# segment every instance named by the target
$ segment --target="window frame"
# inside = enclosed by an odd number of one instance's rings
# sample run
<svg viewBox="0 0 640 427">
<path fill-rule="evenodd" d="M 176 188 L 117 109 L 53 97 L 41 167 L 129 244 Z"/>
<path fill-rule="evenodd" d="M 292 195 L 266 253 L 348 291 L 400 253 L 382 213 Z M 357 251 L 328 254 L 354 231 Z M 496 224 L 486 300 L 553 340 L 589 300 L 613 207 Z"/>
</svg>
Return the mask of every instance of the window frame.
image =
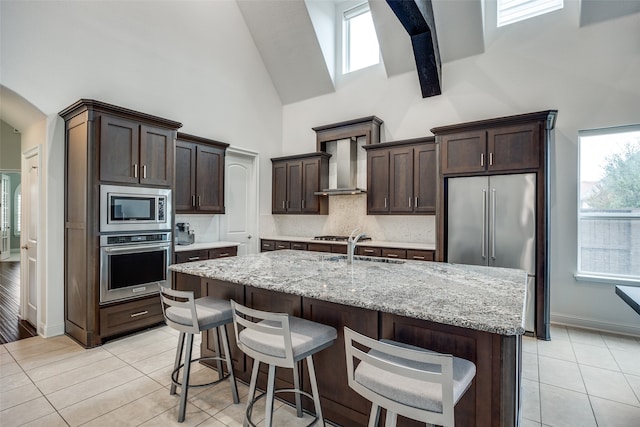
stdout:
<svg viewBox="0 0 640 427">
<path fill-rule="evenodd" d="M 357 69 L 351 69 L 350 43 L 351 33 L 349 24 L 351 19 L 355 18 L 363 14 L 367 13 L 371 14 L 370 6 L 368 1 L 360 1 L 356 2 L 345 2 L 342 8 L 337 10 L 337 14 L 340 25 L 337 25 L 340 29 L 337 40 L 339 48 L 339 60 L 337 65 L 338 71 L 338 75 L 343 76 L 381 64 L 381 59 L 379 41 L 376 33 L 376 43 L 378 47 L 377 52 L 377 62 Z M 375 24 L 374 31 L 375 33 Z"/>
<path fill-rule="evenodd" d="M 496 5 L 497 12 L 496 15 L 496 27 L 499 28 L 515 23 L 523 21 L 565 8 L 564 7 L 564 0 L 497 0 Z M 507 11 L 513 16 L 506 18 L 502 15 Z"/>
<path fill-rule="evenodd" d="M 582 266 L 581 250 L 582 246 L 581 220 L 585 218 L 595 218 L 605 220 L 631 220 L 640 222 L 640 216 L 621 213 L 617 214 L 595 213 L 583 213 L 581 207 L 581 192 L 580 188 L 582 172 L 582 166 L 581 157 L 583 148 L 581 139 L 585 137 L 620 134 L 621 133 L 640 132 L 640 124 L 631 124 L 605 128 L 578 131 L 578 158 L 577 179 L 578 187 L 576 204 L 577 210 L 576 216 L 577 222 L 577 258 L 576 271 L 574 275 L 575 280 L 599 283 L 640 286 L 640 275 L 631 275 L 608 273 L 593 272 L 580 269 Z"/>
</svg>

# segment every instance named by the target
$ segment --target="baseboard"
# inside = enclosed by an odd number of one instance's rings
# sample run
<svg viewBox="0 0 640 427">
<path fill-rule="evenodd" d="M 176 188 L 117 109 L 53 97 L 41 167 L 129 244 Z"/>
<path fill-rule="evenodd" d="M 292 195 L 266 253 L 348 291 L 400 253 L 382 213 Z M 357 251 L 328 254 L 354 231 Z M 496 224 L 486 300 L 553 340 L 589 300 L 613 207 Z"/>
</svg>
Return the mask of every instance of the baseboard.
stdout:
<svg viewBox="0 0 640 427">
<path fill-rule="evenodd" d="M 46 338 L 62 335 L 65 333 L 64 323 L 58 323 L 60 324 L 50 325 L 38 324 L 38 334 Z"/>
<path fill-rule="evenodd" d="M 551 313 L 551 323 L 566 326 L 571 326 L 603 332 L 607 332 L 632 336 L 636 337 L 640 337 L 640 326 L 634 325 L 600 321 L 571 315 L 556 313 Z"/>
</svg>

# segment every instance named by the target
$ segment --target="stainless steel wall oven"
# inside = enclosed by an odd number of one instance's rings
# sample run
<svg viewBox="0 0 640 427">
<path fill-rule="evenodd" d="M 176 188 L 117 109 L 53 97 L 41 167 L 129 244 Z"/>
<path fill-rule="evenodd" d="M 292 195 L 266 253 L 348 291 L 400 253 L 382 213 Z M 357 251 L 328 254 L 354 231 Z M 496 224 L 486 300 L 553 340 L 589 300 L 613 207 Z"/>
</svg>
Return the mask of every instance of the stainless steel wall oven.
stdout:
<svg viewBox="0 0 640 427">
<path fill-rule="evenodd" d="M 171 277 L 168 270 L 171 258 L 172 232 L 149 232 L 136 234 L 100 235 L 100 305 L 116 301 L 157 293 L 160 285 L 171 286 Z"/>
</svg>

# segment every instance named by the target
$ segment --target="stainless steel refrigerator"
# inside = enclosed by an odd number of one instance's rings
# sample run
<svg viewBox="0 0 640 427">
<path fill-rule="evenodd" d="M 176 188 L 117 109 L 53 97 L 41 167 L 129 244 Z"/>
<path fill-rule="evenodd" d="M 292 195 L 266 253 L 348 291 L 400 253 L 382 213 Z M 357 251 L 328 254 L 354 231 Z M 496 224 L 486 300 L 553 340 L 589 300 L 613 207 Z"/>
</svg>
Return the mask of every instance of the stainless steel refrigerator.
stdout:
<svg viewBox="0 0 640 427">
<path fill-rule="evenodd" d="M 525 317 L 525 330 L 535 332 L 535 295 L 536 177 L 534 173 L 522 174 L 452 178 L 448 178 L 447 233 L 447 261 L 453 263 L 494 266 L 499 267 L 517 268 L 527 271 L 528 277 Z"/>
</svg>

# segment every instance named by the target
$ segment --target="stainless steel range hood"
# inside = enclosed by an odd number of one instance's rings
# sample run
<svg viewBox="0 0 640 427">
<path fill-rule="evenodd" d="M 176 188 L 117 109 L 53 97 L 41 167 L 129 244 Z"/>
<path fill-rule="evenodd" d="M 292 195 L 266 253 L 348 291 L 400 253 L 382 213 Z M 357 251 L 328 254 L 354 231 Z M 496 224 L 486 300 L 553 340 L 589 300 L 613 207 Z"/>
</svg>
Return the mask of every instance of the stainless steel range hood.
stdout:
<svg viewBox="0 0 640 427">
<path fill-rule="evenodd" d="M 313 193 L 316 195 L 346 195 L 366 193 L 366 190 L 357 187 L 357 144 L 355 138 L 350 138 L 335 141 L 335 150 L 331 144 L 327 143 L 327 152 L 331 152 L 330 165 L 330 171 L 329 188 Z M 336 179 L 334 183 L 332 178 L 334 166 Z"/>
</svg>

